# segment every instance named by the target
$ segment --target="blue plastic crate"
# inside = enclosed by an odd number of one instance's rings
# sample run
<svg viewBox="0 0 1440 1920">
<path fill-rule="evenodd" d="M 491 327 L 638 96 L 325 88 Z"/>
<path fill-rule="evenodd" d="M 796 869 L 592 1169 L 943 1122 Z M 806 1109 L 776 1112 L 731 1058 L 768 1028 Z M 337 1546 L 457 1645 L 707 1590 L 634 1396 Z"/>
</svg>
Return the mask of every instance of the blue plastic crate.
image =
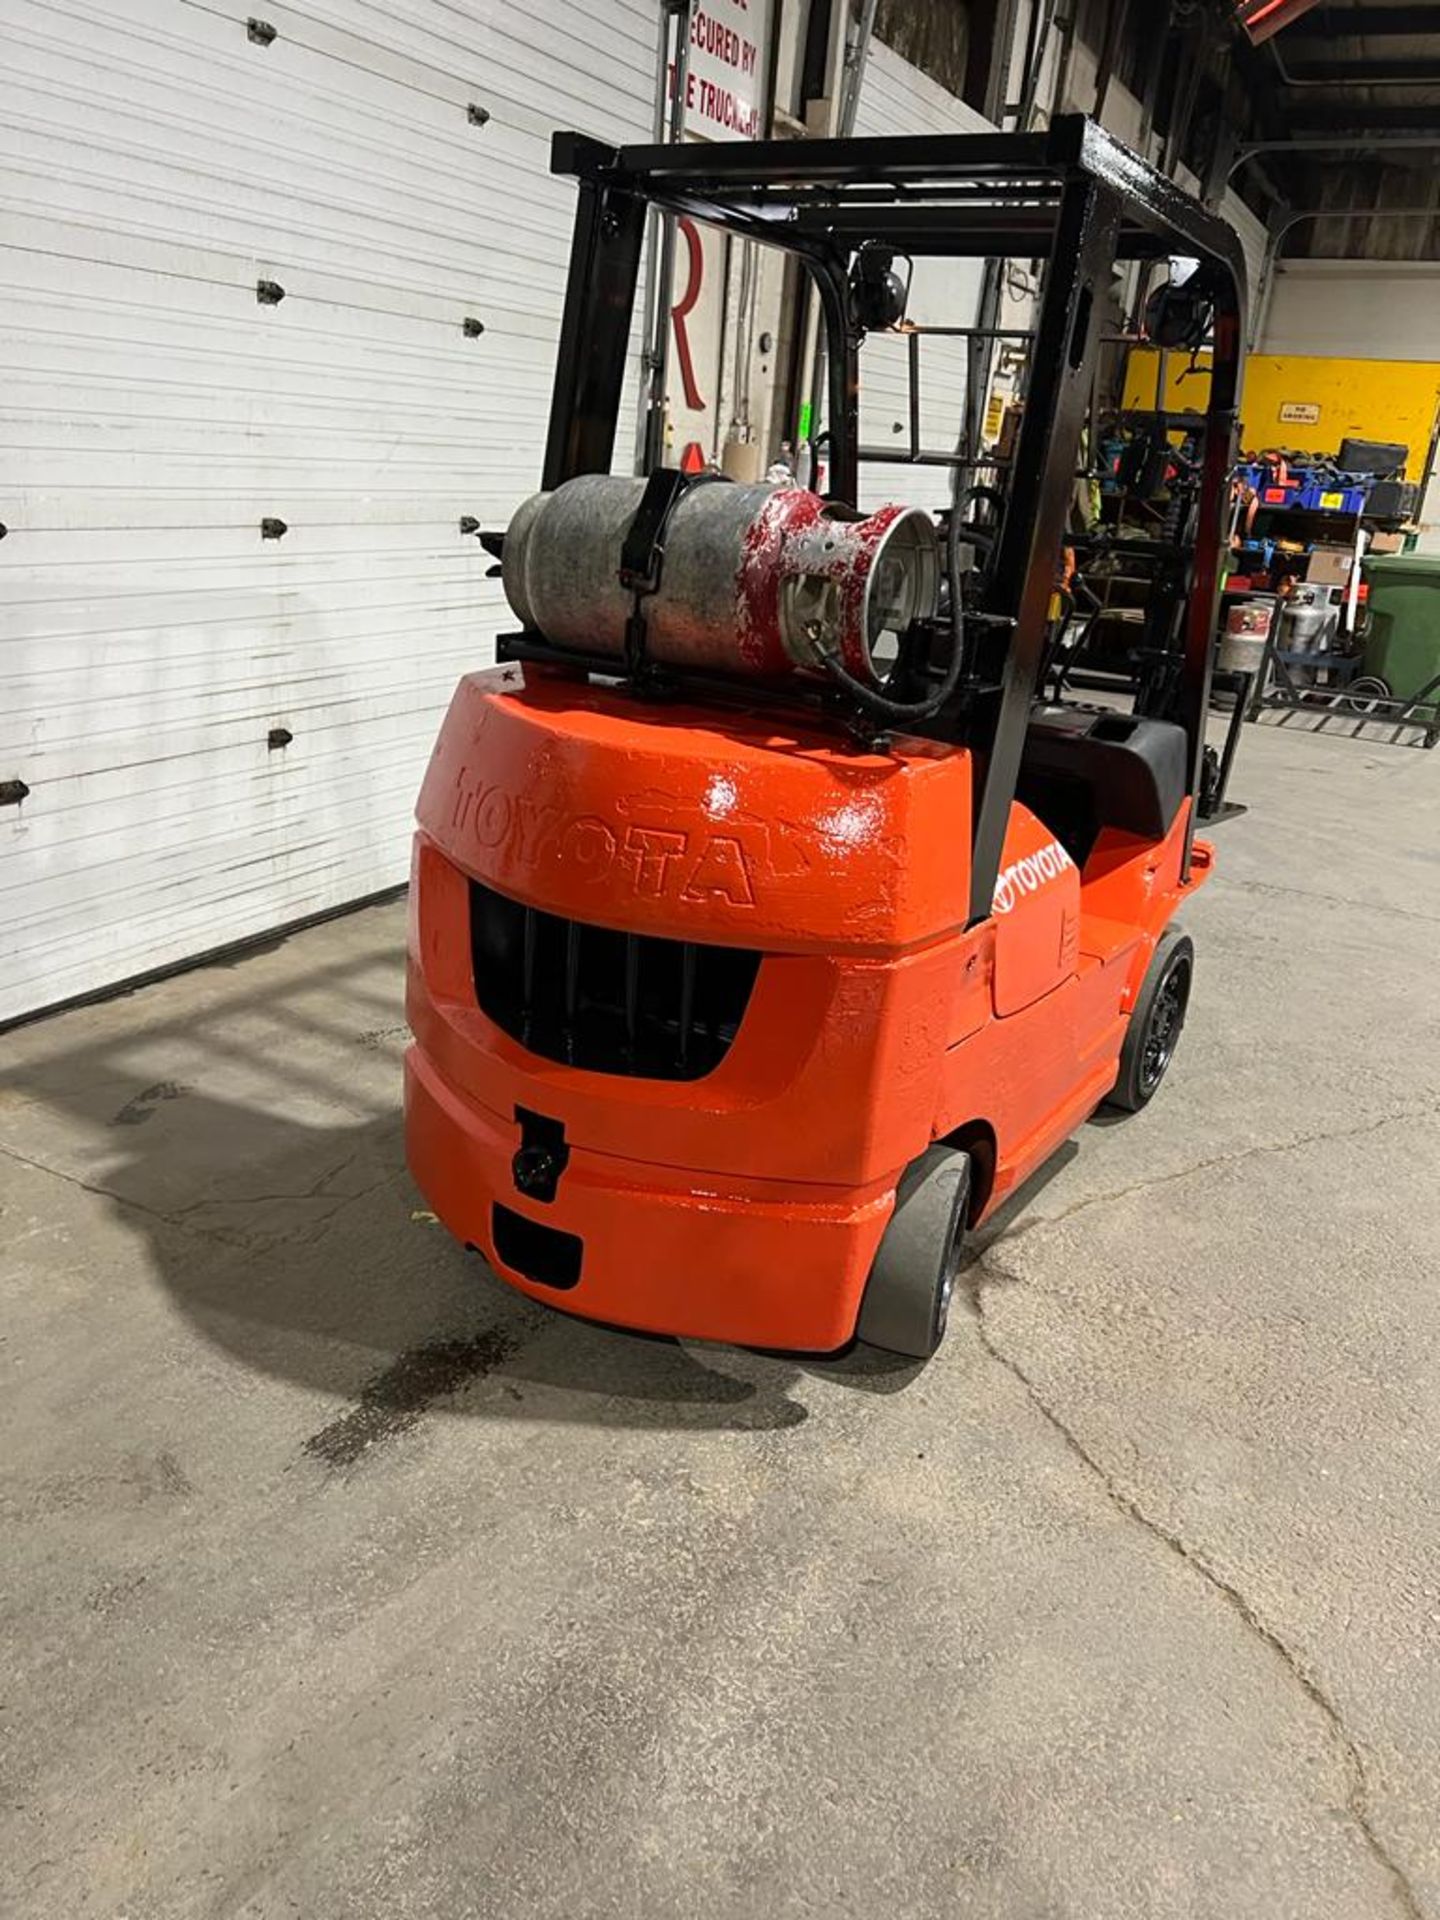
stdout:
<svg viewBox="0 0 1440 1920">
<path fill-rule="evenodd" d="M 1307 481 L 1301 487 L 1293 504 L 1304 509 L 1331 511 L 1348 514 L 1363 512 L 1367 491 L 1361 487 L 1340 485 L 1333 480 Z"/>
</svg>

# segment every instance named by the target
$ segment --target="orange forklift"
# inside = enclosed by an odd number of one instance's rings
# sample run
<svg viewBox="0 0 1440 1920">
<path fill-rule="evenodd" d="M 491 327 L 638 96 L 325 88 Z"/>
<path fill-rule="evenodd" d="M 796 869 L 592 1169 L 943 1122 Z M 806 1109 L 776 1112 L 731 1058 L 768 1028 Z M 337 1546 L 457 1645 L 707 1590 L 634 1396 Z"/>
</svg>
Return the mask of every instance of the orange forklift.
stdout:
<svg viewBox="0 0 1440 1920">
<path fill-rule="evenodd" d="M 619 148 L 557 134 L 552 167 L 578 179 L 578 207 L 541 490 L 488 542 L 518 627 L 498 642 L 499 665 L 460 681 L 420 793 L 411 898 L 405 1124 L 412 1173 L 443 1224 L 524 1294 L 608 1324 L 775 1349 L 832 1351 L 856 1339 L 922 1358 L 941 1342 L 964 1234 L 1024 1182 L 1101 1103 L 1138 1110 L 1165 1078 L 1186 1014 L 1195 954 L 1173 918 L 1210 871 L 1213 850 L 1195 832 L 1239 365 L 1245 267 L 1233 232 L 1090 122 L 1064 116 L 1043 133 Z M 828 484 L 823 492 L 658 469 L 636 479 L 612 474 L 646 222 L 652 207 L 786 250 L 809 277 L 827 338 Z M 1161 274 L 1167 323 L 1210 345 L 1208 410 L 1188 425 L 1194 485 L 1151 542 L 1150 646 L 1131 710 L 1043 700 L 1062 639 L 1061 569 L 1143 538 L 1074 522 L 1098 396 L 1103 302 L 1118 262 Z M 862 447 L 857 406 L 862 344 L 877 329 L 909 334 L 912 378 L 926 331 L 997 338 L 1001 330 L 912 327 L 897 262 L 929 254 L 1046 262 L 1018 431 L 1007 460 L 982 444 L 926 450 L 913 397 L 908 447 Z M 955 468 L 952 509 L 856 508 L 863 461 Z"/>
</svg>

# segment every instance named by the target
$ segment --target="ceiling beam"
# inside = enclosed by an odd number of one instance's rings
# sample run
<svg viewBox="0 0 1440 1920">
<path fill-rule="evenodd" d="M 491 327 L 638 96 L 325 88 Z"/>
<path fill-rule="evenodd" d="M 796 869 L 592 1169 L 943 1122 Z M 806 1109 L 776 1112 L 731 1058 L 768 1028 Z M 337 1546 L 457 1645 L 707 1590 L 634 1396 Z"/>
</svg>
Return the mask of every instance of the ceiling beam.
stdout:
<svg viewBox="0 0 1440 1920">
<path fill-rule="evenodd" d="M 1260 171 L 1259 155 L 1305 159 L 1347 156 L 1351 159 L 1398 153 L 1403 157 L 1407 152 L 1419 155 L 1440 146 L 1440 129 L 1431 134 L 1415 136 L 1393 135 L 1355 136 L 1316 134 L 1247 143 L 1233 157 L 1223 178 L 1216 186 L 1217 193 L 1247 167 L 1259 174 L 1277 206 L 1281 198 L 1274 186 Z"/>
<path fill-rule="evenodd" d="M 1363 56 L 1345 55 L 1333 60 L 1301 59 L 1289 58 L 1283 76 L 1286 83 L 1313 85 L 1411 84 L 1417 86 L 1428 86 L 1440 83 L 1440 51 L 1417 58 L 1367 58 Z"/>
<path fill-rule="evenodd" d="M 1314 134 L 1248 142 L 1239 147 L 1231 168 L 1232 172 L 1255 154 L 1266 153 L 1276 154 L 1327 151 L 1367 152 L 1381 150 L 1414 151 L 1440 145 L 1440 130 L 1429 134 L 1405 135 L 1376 135 Z"/>
<path fill-rule="evenodd" d="M 1304 27 L 1287 37 L 1287 51 L 1312 41 L 1345 35 L 1366 36 L 1433 35 L 1440 27 L 1435 7 L 1423 5 L 1385 5 L 1370 7 L 1327 5 L 1306 19 Z"/>
<path fill-rule="evenodd" d="M 1332 135 L 1337 142 L 1352 136 L 1375 132 L 1410 133 L 1428 139 L 1440 133 L 1440 114 L 1428 106 L 1372 105 L 1350 101 L 1312 102 L 1308 110 L 1303 102 L 1297 103 L 1290 129 L 1297 137 L 1312 133 Z"/>
<path fill-rule="evenodd" d="M 1283 28 L 1311 11 L 1318 0 L 1233 0 L 1239 24 L 1252 44 L 1257 46 L 1270 39 Z"/>
</svg>

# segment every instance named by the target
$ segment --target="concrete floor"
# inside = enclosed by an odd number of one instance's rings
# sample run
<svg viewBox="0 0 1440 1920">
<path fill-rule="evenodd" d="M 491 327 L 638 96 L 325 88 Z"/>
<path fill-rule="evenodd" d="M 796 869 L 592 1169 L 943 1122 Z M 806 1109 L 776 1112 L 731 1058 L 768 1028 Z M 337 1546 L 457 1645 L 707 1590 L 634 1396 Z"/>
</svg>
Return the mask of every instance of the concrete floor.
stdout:
<svg viewBox="0 0 1440 1920">
<path fill-rule="evenodd" d="M 1252 811 L 1216 830 L 1221 871 L 1190 914 L 1202 971 L 1181 1057 L 1158 1105 L 1126 1124 L 1091 1124 L 979 1253 L 943 1355 L 927 1369 L 806 1362 L 638 1339 L 570 1322 L 511 1296 L 430 1221 L 404 1175 L 397 1121 L 402 907 L 365 911 L 250 956 L 6 1036 L 0 1114 L 4 1371 L 0 1903 L 16 1918 L 233 1916 L 774 1920 L 801 1915 L 1007 1920 L 1440 1916 L 1440 755 L 1264 728 L 1248 730 L 1234 788 Z"/>
</svg>

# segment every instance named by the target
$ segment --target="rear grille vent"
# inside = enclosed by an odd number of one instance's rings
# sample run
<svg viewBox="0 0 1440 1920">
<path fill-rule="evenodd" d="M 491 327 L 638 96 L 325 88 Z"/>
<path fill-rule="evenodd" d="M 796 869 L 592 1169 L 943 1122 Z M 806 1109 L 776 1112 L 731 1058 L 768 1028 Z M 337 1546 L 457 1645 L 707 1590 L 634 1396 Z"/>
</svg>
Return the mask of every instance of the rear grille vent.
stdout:
<svg viewBox="0 0 1440 1920">
<path fill-rule="evenodd" d="M 472 960 L 477 1001 L 487 1017 L 528 1050 L 545 1058 L 593 1071 L 667 1080 L 696 1080 L 713 1070 L 727 1053 L 749 1001 L 761 957 L 759 952 L 621 932 L 531 909 L 473 880 L 470 884 Z"/>
</svg>

